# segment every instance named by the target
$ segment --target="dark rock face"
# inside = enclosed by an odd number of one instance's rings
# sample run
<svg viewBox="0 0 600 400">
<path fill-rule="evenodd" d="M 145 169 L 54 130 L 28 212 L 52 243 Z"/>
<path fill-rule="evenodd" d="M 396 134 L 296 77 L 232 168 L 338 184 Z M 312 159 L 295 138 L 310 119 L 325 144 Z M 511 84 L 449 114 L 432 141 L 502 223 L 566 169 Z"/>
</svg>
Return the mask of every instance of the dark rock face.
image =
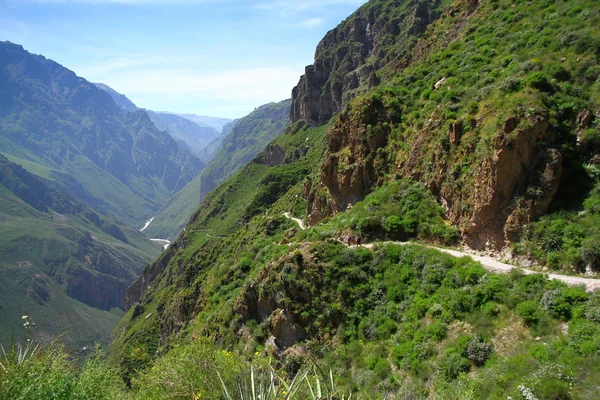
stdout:
<svg viewBox="0 0 600 400">
<path fill-rule="evenodd" d="M 381 165 L 387 164 L 387 160 L 376 150 L 384 148 L 387 144 L 390 131 L 390 122 L 395 123 L 397 117 L 393 110 L 389 110 L 378 101 L 370 99 L 365 101 L 360 108 L 362 112 L 342 112 L 329 132 L 327 138 L 327 154 L 321 166 L 321 177 L 320 182 L 314 184 L 308 180 L 303 191 L 309 202 L 307 213 L 308 219 L 310 225 L 317 223 L 325 217 L 345 210 L 356 202 L 362 199 L 377 183 L 382 172 Z M 323 196 L 324 190 L 327 196 Z"/>
<path fill-rule="evenodd" d="M 285 161 L 285 149 L 280 146 L 269 144 L 263 152 L 256 157 L 256 162 L 269 166 L 275 166 L 282 165 Z"/>
<path fill-rule="evenodd" d="M 71 297 L 87 305 L 104 310 L 109 310 L 114 307 L 118 307 L 124 309 L 123 295 L 128 286 L 129 282 L 117 278 L 113 276 L 102 274 L 95 274 L 88 270 L 80 268 L 73 272 L 73 277 L 69 280 L 67 288 L 67 294 Z"/>
<path fill-rule="evenodd" d="M 381 68 L 397 69 L 406 64 L 406 59 L 416 40 L 439 15 L 436 1 L 427 3 L 419 1 L 386 3 L 382 1 L 371 1 L 336 28 L 328 33 L 317 47 L 314 64 L 306 67 L 305 72 L 292 92 L 292 105 L 290 116 L 292 123 L 302 120 L 319 125 L 325 123 L 346 104 L 359 94 L 379 84 L 382 77 Z"/>
</svg>

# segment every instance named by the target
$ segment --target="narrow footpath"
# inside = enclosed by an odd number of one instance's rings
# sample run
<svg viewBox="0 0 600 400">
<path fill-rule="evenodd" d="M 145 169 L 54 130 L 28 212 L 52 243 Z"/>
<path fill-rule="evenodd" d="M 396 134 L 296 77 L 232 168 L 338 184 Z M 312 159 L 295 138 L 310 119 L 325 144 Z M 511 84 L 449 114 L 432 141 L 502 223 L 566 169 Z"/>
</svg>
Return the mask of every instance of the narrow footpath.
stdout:
<svg viewBox="0 0 600 400">
<path fill-rule="evenodd" d="M 431 248 L 458 258 L 463 257 L 469 257 L 476 261 L 480 262 L 485 269 L 493 273 L 509 273 L 512 269 L 519 268 L 526 275 L 543 273 L 542 272 L 525 269 L 501 262 L 487 256 L 480 256 L 456 250 L 441 248 L 416 242 L 385 242 L 388 243 L 402 245 L 413 244 Z M 600 289 L 600 279 L 596 279 L 548 273 L 548 278 L 552 280 L 558 280 L 570 285 L 584 285 L 589 293 Z M 295 221 L 302 230 L 306 230 L 307 228 L 302 220 L 297 218 L 292 217 L 290 211 L 283 214 L 285 217 Z M 369 248 L 373 248 L 373 243 L 361 245 L 361 247 Z"/>
</svg>

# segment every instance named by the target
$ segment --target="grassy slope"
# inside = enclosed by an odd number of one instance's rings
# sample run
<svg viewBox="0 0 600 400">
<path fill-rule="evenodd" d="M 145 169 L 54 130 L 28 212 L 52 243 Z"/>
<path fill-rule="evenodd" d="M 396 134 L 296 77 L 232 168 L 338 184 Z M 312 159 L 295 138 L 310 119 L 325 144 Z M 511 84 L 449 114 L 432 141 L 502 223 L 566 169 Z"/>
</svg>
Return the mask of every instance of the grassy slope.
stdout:
<svg viewBox="0 0 600 400">
<path fill-rule="evenodd" d="M 290 101 L 286 100 L 281 102 L 264 105 L 238 121 L 233 129 L 223 140 L 216 154 L 203 171 L 187 186 L 171 198 L 159 211 L 154 220 L 145 232 L 150 237 L 174 239 L 188 222 L 190 217 L 201 203 L 206 190 L 216 186 L 221 182 L 239 170 L 254 157 L 275 137 L 281 134 L 288 124 Z"/>
<path fill-rule="evenodd" d="M 90 346 L 97 342 L 107 342 L 111 331 L 124 312 L 116 308 L 108 312 L 89 306 L 67 295 L 66 289 L 73 272 L 79 268 L 89 269 L 94 274 L 99 274 L 93 265 L 85 264 L 75 252 L 84 250 L 78 241 L 89 232 L 93 236 L 95 244 L 85 248 L 101 249 L 103 256 L 118 260 L 120 264 L 113 265 L 115 276 L 128 276 L 133 279 L 145 264 L 160 253 L 160 249 L 137 232 L 122 226 L 118 228 L 123 232 L 129 243 L 124 243 L 106 233 L 84 216 L 83 212 L 91 212 L 84 207 L 82 212 L 74 214 L 59 214 L 51 209 L 46 212 L 36 209 L 17 196 L 0 183 L 0 276 L 3 283 L 0 292 L 0 314 L 3 322 L 0 327 L 0 342 L 7 346 L 13 338 L 24 337 L 21 315 L 29 315 L 36 324 L 34 331 L 37 336 L 45 340 L 61 336 L 64 343 L 74 347 Z M 55 194 L 51 191 L 46 194 L 45 201 Z M 105 217 L 100 217 L 104 224 L 110 221 Z M 95 257 L 93 252 L 86 257 Z"/>
<path fill-rule="evenodd" d="M 190 217 L 198 208 L 200 204 L 200 188 L 201 176 L 200 174 L 182 189 L 170 198 L 166 204 L 159 210 L 154 220 L 144 232 L 146 236 L 154 238 L 164 238 L 172 240 L 176 238 L 189 221 Z"/>
</svg>

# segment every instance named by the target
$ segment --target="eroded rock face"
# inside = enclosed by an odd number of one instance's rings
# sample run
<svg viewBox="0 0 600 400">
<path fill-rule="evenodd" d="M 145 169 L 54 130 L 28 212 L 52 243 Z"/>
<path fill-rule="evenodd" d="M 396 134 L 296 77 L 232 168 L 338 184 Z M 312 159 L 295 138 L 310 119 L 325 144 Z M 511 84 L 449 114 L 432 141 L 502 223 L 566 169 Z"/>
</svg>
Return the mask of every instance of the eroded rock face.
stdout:
<svg viewBox="0 0 600 400">
<path fill-rule="evenodd" d="M 285 160 L 285 149 L 278 145 L 273 144 L 269 144 L 265 150 L 256 157 L 255 162 L 269 166 L 276 166 L 284 164 Z"/>
<path fill-rule="evenodd" d="M 124 301 L 123 296 L 129 284 L 128 281 L 121 280 L 113 276 L 102 274 L 94 274 L 87 270 L 81 268 L 73 271 L 73 278 L 70 279 L 67 286 L 67 294 L 71 297 L 80 301 L 90 306 L 105 310 L 109 310 L 114 307 L 118 307 L 124 310 Z"/>
<path fill-rule="evenodd" d="M 562 154 L 552 146 L 554 132 L 546 120 L 538 120 L 529 129 L 519 129 L 514 136 L 499 135 L 494 145 L 493 155 L 482 163 L 475 180 L 471 201 L 473 208 L 470 215 L 458 215 L 457 221 L 463 221 L 465 242 L 471 247 L 479 249 L 489 247 L 500 249 L 508 241 L 517 239 L 522 226 L 546 213 L 558 189 L 562 173 Z"/>
<path fill-rule="evenodd" d="M 290 116 L 292 123 L 303 120 L 319 125 L 325 123 L 346 104 L 358 95 L 379 84 L 380 80 L 379 71 L 386 64 L 396 70 L 406 64 L 406 58 L 416 42 L 415 38 L 420 36 L 431 22 L 439 17 L 436 7 L 438 2 L 414 2 L 410 4 L 403 2 L 388 3 L 381 1 L 371 1 L 360 9 L 335 29 L 329 32 L 319 44 L 316 50 L 314 64 L 306 67 L 305 72 L 292 92 L 292 105 Z"/>
<path fill-rule="evenodd" d="M 385 162 L 384 157 L 378 151 L 386 146 L 390 132 L 389 124 L 385 126 L 384 121 L 394 121 L 395 117 L 390 110 L 385 108 L 380 101 L 369 98 L 359 112 L 347 111 L 342 113 L 328 134 L 327 147 L 328 156 L 325 157 L 321 167 L 321 181 L 313 186 L 309 180 L 306 184 L 304 190 L 309 200 L 308 220 L 310 225 L 317 223 L 324 217 L 346 209 L 369 193 L 378 180 L 381 170 L 377 165 Z"/>
<path fill-rule="evenodd" d="M 391 128 L 394 124 L 393 113 L 372 103 L 358 107 L 363 113 L 343 112 L 328 134 L 327 155 L 321 167 L 322 172 L 320 182 L 305 182 L 304 193 L 309 203 L 307 212 L 309 224 L 315 224 L 325 217 L 347 209 L 363 198 L 376 186 L 382 184 L 384 175 L 420 180 L 428 187 L 446 209 L 448 219 L 461 230 L 464 242 L 472 248 L 501 250 L 508 242 L 517 240 L 523 226 L 546 213 L 559 188 L 563 170 L 563 157 L 555 141 L 555 131 L 544 116 L 537 116 L 522 120 L 516 117 L 507 118 L 502 127 L 495 135 L 488 155 L 470 167 L 476 169 L 469 183 L 456 184 L 458 166 L 473 149 L 469 143 L 460 143 L 465 130 L 459 121 L 450 125 L 447 133 L 436 122 L 435 112 L 430 119 L 430 126 L 424 128 L 407 143 L 410 150 L 392 161 L 387 159 L 389 150 L 379 151 L 386 148 Z M 432 146 L 435 135 L 449 135 L 447 145 Z"/>
<path fill-rule="evenodd" d="M 309 263 L 315 269 L 315 261 L 308 255 L 301 256 L 295 255 L 287 255 L 267 265 L 259 274 L 254 283 L 246 286 L 234 307 L 234 312 L 240 316 L 242 323 L 253 319 L 259 323 L 266 323 L 267 333 L 278 350 L 283 350 L 293 346 L 307 337 L 307 327 L 311 321 L 296 314 L 292 310 L 294 306 L 285 301 L 286 297 L 297 304 L 310 304 L 312 299 L 310 294 L 292 285 L 286 285 L 281 290 L 285 291 L 284 295 L 278 294 L 274 287 L 278 285 L 283 273 L 288 273 L 293 270 L 302 271 Z"/>
</svg>

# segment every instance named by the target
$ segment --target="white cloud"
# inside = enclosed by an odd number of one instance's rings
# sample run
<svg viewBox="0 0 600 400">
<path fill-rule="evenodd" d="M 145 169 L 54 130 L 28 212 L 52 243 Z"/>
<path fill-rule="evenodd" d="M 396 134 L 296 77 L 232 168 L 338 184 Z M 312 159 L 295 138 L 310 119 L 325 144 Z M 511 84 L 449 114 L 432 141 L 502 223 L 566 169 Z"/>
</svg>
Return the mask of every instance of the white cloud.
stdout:
<svg viewBox="0 0 600 400">
<path fill-rule="evenodd" d="M 299 12 L 317 8 L 323 8 L 332 5 L 352 5 L 357 6 L 365 3 L 368 0 L 270 0 L 266 1 L 262 1 L 254 7 L 265 10 L 275 10 Z"/>
<path fill-rule="evenodd" d="M 314 28 L 320 26 L 324 23 L 324 19 L 322 18 L 309 18 L 311 19 L 307 19 L 300 22 L 299 25 L 302 26 L 309 28 Z"/>
</svg>

